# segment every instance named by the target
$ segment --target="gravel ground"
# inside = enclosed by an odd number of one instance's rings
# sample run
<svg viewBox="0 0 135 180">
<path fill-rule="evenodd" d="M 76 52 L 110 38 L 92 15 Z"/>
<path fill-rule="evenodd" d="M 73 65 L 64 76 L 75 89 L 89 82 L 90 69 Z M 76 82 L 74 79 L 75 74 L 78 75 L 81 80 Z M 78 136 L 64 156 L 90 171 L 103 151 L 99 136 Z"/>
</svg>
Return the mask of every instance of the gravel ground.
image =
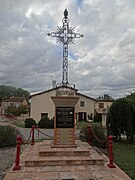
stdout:
<svg viewBox="0 0 135 180">
<path fill-rule="evenodd" d="M 4 177 L 13 164 L 14 164 L 16 155 L 16 147 L 10 147 L 8 148 L 0 148 L 0 180 L 3 180 Z M 23 145 L 21 148 L 21 154 L 24 149 L 25 149 L 27 145 Z"/>
<path fill-rule="evenodd" d="M 3 180 L 4 177 L 14 163 L 15 162 L 16 152 L 16 147 L 9 147 L 7 148 L 0 148 L 0 180 Z M 22 145 L 21 148 L 21 154 L 23 151 L 28 146 L 26 145 Z"/>
<path fill-rule="evenodd" d="M 15 158 L 15 147 L 11 147 L 13 148 L 0 148 L 0 180 L 2 180 L 4 176 L 5 176 L 7 172 L 10 168 L 14 162 Z"/>
</svg>

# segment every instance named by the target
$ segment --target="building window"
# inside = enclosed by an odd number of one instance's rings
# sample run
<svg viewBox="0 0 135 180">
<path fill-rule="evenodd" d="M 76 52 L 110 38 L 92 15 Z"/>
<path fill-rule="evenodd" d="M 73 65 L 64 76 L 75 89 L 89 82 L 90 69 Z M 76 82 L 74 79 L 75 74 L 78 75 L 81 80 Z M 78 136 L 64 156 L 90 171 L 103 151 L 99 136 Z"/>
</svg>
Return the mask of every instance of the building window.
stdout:
<svg viewBox="0 0 135 180">
<path fill-rule="evenodd" d="M 80 101 L 80 107 L 84 107 L 85 106 L 85 102 L 84 101 Z"/>
<path fill-rule="evenodd" d="M 104 103 L 99 103 L 99 108 L 104 108 Z"/>
<path fill-rule="evenodd" d="M 44 118 L 48 117 L 48 113 L 41 113 L 41 119 Z"/>
</svg>

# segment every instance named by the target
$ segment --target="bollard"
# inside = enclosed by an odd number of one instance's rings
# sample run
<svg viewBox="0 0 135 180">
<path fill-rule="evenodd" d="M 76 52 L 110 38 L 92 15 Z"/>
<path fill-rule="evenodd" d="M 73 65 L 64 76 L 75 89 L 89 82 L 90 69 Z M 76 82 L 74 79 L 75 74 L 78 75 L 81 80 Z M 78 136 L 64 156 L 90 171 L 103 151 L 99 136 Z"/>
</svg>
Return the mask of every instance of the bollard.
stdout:
<svg viewBox="0 0 135 180">
<path fill-rule="evenodd" d="M 34 136 L 35 126 L 34 124 L 32 127 L 32 138 L 31 145 L 34 145 L 35 144 L 34 140 Z"/>
<path fill-rule="evenodd" d="M 112 149 L 113 143 L 113 137 L 111 136 L 109 136 L 108 140 L 109 138 L 109 164 L 107 164 L 109 168 L 116 168 L 116 167 L 113 162 L 113 153 Z"/>
<path fill-rule="evenodd" d="M 19 166 L 20 160 L 20 152 L 21 148 L 20 150 L 21 146 L 22 140 L 21 136 L 17 136 L 17 140 L 16 149 L 16 154 L 15 167 L 14 165 L 13 170 L 20 170 L 21 168 L 20 164 Z"/>
<path fill-rule="evenodd" d="M 91 127 L 88 127 L 88 142 L 90 145 L 91 141 Z"/>
</svg>

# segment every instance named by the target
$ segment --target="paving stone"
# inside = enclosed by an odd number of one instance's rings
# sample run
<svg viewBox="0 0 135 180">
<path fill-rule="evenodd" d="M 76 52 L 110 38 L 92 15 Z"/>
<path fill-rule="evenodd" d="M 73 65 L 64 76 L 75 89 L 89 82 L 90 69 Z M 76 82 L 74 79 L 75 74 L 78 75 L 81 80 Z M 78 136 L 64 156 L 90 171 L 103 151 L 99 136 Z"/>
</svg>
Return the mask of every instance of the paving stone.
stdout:
<svg viewBox="0 0 135 180">
<path fill-rule="evenodd" d="M 76 176 L 77 180 L 81 180 L 86 179 L 87 180 L 88 179 L 95 180 L 96 178 L 95 173 L 92 171 L 85 170 L 83 171 L 79 170 L 81 171 L 75 171 L 75 178 Z"/>
<path fill-rule="evenodd" d="M 24 173 L 38 172 L 40 171 L 39 168 L 40 167 L 25 167 L 22 169 L 21 167 L 21 171 Z"/>
<path fill-rule="evenodd" d="M 9 180 L 21 180 L 21 175 L 23 174 L 19 173 L 8 173 L 4 178 L 4 179 Z"/>
<path fill-rule="evenodd" d="M 22 173 L 21 180 L 36 180 L 37 174 L 34 172 L 28 173 L 24 172 L 26 173 Z"/>
<path fill-rule="evenodd" d="M 65 171 L 63 172 L 68 171 L 73 171 L 75 167 L 77 168 L 79 166 L 56 166 L 58 167 L 58 171 L 62 171 L 60 172 Z"/>
<path fill-rule="evenodd" d="M 45 172 L 43 173 L 38 173 L 36 179 L 37 180 L 58 180 L 59 179 L 58 172 Z"/>
<path fill-rule="evenodd" d="M 96 176 L 97 179 L 101 179 L 106 178 L 106 179 L 113 178 L 113 177 L 108 171 L 104 171 L 100 170 L 101 171 L 94 171 L 96 175 Z"/>
<path fill-rule="evenodd" d="M 42 167 L 37 167 L 39 168 L 39 172 L 44 172 L 51 171 L 49 172 L 54 171 L 58 171 L 58 166 L 46 166 Z"/>
<path fill-rule="evenodd" d="M 106 169 L 104 165 L 93 165 L 92 164 L 91 169 L 95 171 L 99 170 L 106 171 Z"/>
<path fill-rule="evenodd" d="M 60 172 L 60 180 L 74 180 L 75 178 L 75 177 L 74 173 L 70 171 L 71 172 L 65 171 L 67 172 Z"/>
</svg>

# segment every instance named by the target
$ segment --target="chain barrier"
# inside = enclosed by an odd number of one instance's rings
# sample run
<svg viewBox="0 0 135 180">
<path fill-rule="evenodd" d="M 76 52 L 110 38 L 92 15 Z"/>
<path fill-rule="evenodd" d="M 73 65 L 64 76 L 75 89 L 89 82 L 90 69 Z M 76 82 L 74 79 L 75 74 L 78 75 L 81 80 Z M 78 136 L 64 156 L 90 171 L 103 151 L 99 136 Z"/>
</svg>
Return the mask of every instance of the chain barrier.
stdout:
<svg viewBox="0 0 135 180">
<path fill-rule="evenodd" d="M 25 140 L 21 142 L 23 143 L 21 144 L 28 144 L 29 141 L 31 137 L 32 133 L 32 127 L 30 133 L 30 134 L 26 142 Z"/>
<path fill-rule="evenodd" d="M 93 126 L 89 126 L 85 128 L 85 133 L 88 128 L 90 134 L 90 130 L 91 131 L 96 140 L 100 142 L 101 143 L 105 143 L 109 140 L 100 140 L 96 135 L 92 127 Z"/>
<path fill-rule="evenodd" d="M 80 134 L 80 135 L 84 133 L 80 132 L 74 135 L 77 136 Z"/>
<path fill-rule="evenodd" d="M 35 128 L 38 132 L 38 136 L 39 134 L 40 133 L 48 137 L 53 139 L 54 137 L 46 134 L 42 132 L 39 128 L 35 127 Z"/>
<path fill-rule="evenodd" d="M 48 135 L 40 130 L 40 129 L 35 126 L 32 126 L 31 131 L 30 129 L 30 134 L 27 140 L 25 141 L 26 140 L 22 141 L 22 144 L 28 144 L 30 140 L 30 139 L 33 135 L 34 130 L 36 129 L 38 133 L 38 137 L 39 136 L 39 132 L 40 133 L 52 139 L 55 137 Z M 33 139 L 33 141 L 34 141 L 34 140 Z M 34 145 L 34 142 L 33 143 Z"/>
<path fill-rule="evenodd" d="M 33 125 L 31 129 L 29 137 L 27 141 L 25 142 L 26 141 L 22 141 L 22 137 L 21 136 L 17 136 L 16 152 L 16 155 L 15 164 L 13 168 L 13 171 L 18 170 L 22 169 L 21 168 L 20 163 L 21 145 L 24 144 L 28 144 L 29 141 L 32 135 L 32 140 L 31 145 L 34 145 L 34 134 L 35 128 L 38 132 L 38 136 L 39 134 L 40 133 L 50 138 L 55 138 L 52 136 L 48 135 L 44 133 L 38 128 L 34 125 Z M 113 162 L 113 148 L 112 150 L 113 142 L 113 137 L 111 136 L 109 136 L 108 140 L 100 140 L 96 135 L 92 127 L 90 126 L 89 126 L 85 128 L 85 133 L 88 128 L 89 137 L 88 138 L 89 145 L 90 144 L 91 138 L 91 132 L 94 135 L 95 139 L 101 143 L 106 143 L 109 139 L 109 164 L 107 164 L 109 168 L 114 168 L 116 167 Z M 84 134 L 81 132 L 78 133 L 74 135 L 77 136 L 80 134 Z"/>
</svg>

